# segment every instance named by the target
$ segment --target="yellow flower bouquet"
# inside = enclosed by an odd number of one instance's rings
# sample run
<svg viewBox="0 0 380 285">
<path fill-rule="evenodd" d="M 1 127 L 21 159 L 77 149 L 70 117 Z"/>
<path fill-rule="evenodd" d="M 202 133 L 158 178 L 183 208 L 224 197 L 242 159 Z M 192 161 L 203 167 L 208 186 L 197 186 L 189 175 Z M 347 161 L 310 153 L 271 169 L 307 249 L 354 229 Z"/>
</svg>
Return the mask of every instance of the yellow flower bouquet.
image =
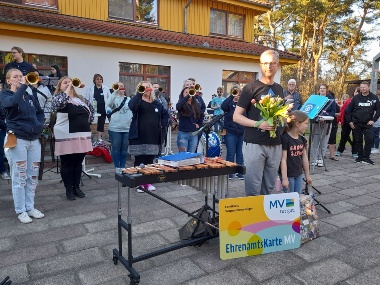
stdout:
<svg viewBox="0 0 380 285">
<path fill-rule="evenodd" d="M 274 97 L 269 96 L 271 95 L 266 95 L 258 102 L 253 98 L 251 102 L 254 106 L 260 110 L 260 114 L 262 118 L 261 120 L 255 123 L 255 127 L 260 126 L 264 121 L 268 123 L 269 126 L 273 126 L 275 129 L 270 131 L 270 138 L 276 138 L 276 131 L 279 124 L 283 127 L 285 123 L 285 121 L 289 119 L 289 112 L 293 107 L 293 103 L 289 104 L 285 104 L 284 100 L 280 96 Z"/>
</svg>

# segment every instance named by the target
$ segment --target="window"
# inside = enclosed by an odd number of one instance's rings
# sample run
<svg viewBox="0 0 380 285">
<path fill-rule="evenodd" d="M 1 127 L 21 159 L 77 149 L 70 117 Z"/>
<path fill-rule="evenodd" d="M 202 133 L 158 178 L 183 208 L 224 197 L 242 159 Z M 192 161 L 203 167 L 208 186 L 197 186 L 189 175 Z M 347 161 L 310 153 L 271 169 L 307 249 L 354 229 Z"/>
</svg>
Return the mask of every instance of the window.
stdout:
<svg viewBox="0 0 380 285">
<path fill-rule="evenodd" d="M 109 0 L 109 18 L 115 18 L 119 19 L 145 23 L 154 24 L 158 24 L 157 15 L 157 0 Z"/>
<path fill-rule="evenodd" d="M 224 96 L 228 96 L 231 88 L 233 85 L 237 84 L 242 88 L 248 83 L 252 82 L 252 81 L 256 80 L 257 74 L 256 72 L 233 71 L 229 70 L 223 70 L 222 75 L 222 84 L 224 88 Z"/>
<path fill-rule="evenodd" d="M 141 81 L 148 81 L 152 83 L 158 83 L 166 92 L 168 97 L 170 97 L 170 89 L 169 91 L 170 83 L 170 67 L 166 66 L 152 65 L 147 64 L 129 63 L 119 63 L 119 78 L 120 82 L 124 83 L 126 90 L 127 95 L 135 95 L 136 91 L 137 84 Z"/>
<path fill-rule="evenodd" d="M 39 7 L 53 8 L 56 9 L 57 7 L 57 0 L 0 0 L 0 2 L 4 2 L 22 5 L 38 6 Z"/>
<path fill-rule="evenodd" d="M 67 75 L 67 57 L 57 56 L 51 55 L 29 54 L 24 54 L 24 60 L 31 64 L 36 64 L 38 71 L 44 75 L 48 75 L 51 73 L 50 70 L 51 65 L 58 65 L 62 74 L 63 75 Z M 0 51 L 0 75 L 1 73 L 0 79 L 3 78 L 3 73 L 5 65 L 13 60 L 11 53 L 7 51 Z"/>
<path fill-rule="evenodd" d="M 210 20 L 210 33 L 213 34 L 227 36 L 232 37 L 243 38 L 244 24 L 244 15 L 235 14 L 224 11 L 217 10 L 211 9 Z"/>
</svg>

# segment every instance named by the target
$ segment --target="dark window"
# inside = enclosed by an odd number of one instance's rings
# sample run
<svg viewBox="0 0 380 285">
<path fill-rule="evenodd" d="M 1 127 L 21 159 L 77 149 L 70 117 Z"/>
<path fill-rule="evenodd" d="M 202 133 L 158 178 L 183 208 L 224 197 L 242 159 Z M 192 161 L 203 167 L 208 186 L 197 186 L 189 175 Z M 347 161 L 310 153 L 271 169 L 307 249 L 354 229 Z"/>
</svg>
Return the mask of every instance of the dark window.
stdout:
<svg viewBox="0 0 380 285">
<path fill-rule="evenodd" d="M 152 83 L 157 83 L 167 92 L 167 96 L 170 97 L 170 67 L 166 66 L 155 65 L 132 63 L 128 63 L 121 62 L 119 65 L 119 78 L 120 82 L 124 83 L 126 90 L 127 95 L 134 95 L 136 92 L 136 87 L 140 81 L 148 81 Z"/>
<path fill-rule="evenodd" d="M 39 72 L 45 75 L 49 75 L 51 73 L 50 70 L 51 65 L 58 65 L 62 74 L 63 75 L 67 75 L 67 57 L 39 54 L 24 54 L 24 60 L 31 64 L 36 64 L 37 68 Z M 13 60 L 11 53 L 6 51 L 0 51 L 0 71 L 1 75 L 0 78 L 3 78 L 3 73 L 5 65 Z"/>
<path fill-rule="evenodd" d="M 216 10 L 211 8 L 210 17 L 210 32 L 211 34 L 227 36 L 232 37 L 243 38 L 244 34 L 244 16 L 239 14 L 235 14 L 224 11 Z"/>
<path fill-rule="evenodd" d="M 248 83 L 252 82 L 252 81 L 256 80 L 257 74 L 256 72 L 233 71 L 231 70 L 223 70 L 222 77 L 222 84 L 224 88 L 224 96 L 228 96 L 231 88 L 233 85 L 237 84 L 242 88 Z"/>
<path fill-rule="evenodd" d="M 23 4 L 31 6 L 41 7 L 48 8 L 52 8 L 56 9 L 57 7 L 57 0 L 0 0 L 0 2 L 5 2 L 15 4 L 23 5 Z"/>
<path fill-rule="evenodd" d="M 124 20 L 153 24 L 158 24 L 158 15 L 157 11 L 158 11 L 157 5 L 158 0 L 109 0 L 109 17 Z"/>
</svg>

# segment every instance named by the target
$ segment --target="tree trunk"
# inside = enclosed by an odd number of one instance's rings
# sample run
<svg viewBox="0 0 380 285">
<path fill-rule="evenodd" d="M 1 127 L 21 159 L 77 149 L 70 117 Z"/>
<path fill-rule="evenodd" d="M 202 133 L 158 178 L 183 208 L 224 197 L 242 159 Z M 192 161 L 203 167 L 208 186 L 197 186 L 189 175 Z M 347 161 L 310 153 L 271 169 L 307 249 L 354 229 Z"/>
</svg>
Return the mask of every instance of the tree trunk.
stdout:
<svg viewBox="0 0 380 285">
<path fill-rule="evenodd" d="M 341 75 L 339 79 L 339 83 L 338 87 L 337 94 L 342 94 L 343 92 L 343 87 L 346 77 L 347 72 L 350 64 L 350 60 L 353 54 L 355 46 L 359 43 L 358 42 L 361 30 L 365 21 L 366 16 L 368 12 L 369 7 L 365 5 L 363 12 L 361 16 L 361 20 L 358 27 L 357 28 L 354 35 L 348 48 L 347 54 L 343 67 L 341 71 Z"/>
</svg>

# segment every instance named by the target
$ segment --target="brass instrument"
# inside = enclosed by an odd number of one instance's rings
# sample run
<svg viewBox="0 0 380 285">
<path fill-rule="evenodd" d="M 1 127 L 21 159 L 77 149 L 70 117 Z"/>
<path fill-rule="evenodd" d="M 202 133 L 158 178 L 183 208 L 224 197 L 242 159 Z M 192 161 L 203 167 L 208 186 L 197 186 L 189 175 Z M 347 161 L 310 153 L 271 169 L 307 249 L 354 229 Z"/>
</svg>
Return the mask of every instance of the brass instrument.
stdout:
<svg viewBox="0 0 380 285">
<path fill-rule="evenodd" d="M 201 84 L 195 84 L 194 88 L 195 88 L 196 91 L 198 91 L 202 89 L 200 85 Z"/>
<path fill-rule="evenodd" d="M 72 86 L 79 88 L 82 86 L 80 79 L 76 78 L 75 78 L 73 79 L 72 80 Z"/>
<path fill-rule="evenodd" d="M 165 90 L 161 87 L 159 87 L 158 90 L 160 93 L 164 91 Z"/>
<path fill-rule="evenodd" d="M 234 97 L 238 95 L 239 95 L 239 89 L 235 88 L 234 88 L 231 93 Z"/>
<path fill-rule="evenodd" d="M 118 91 L 119 90 L 119 86 L 118 83 L 116 83 L 112 85 L 112 89 L 115 91 Z"/>
<path fill-rule="evenodd" d="M 39 81 L 39 76 L 34 73 L 35 72 L 32 72 L 28 73 L 25 77 L 26 81 L 30 84 L 37 84 Z"/>
<path fill-rule="evenodd" d="M 195 88 L 190 88 L 188 92 L 188 95 L 193 96 L 195 96 L 197 91 Z"/>
<path fill-rule="evenodd" d="M 142 85 L 138 85 L 136 89 L 138 93 L 143 94 L 146 92 L 152 91 L 152 88 L 148 87 L 146 89 L 146 87 Z"/>
</svg>

